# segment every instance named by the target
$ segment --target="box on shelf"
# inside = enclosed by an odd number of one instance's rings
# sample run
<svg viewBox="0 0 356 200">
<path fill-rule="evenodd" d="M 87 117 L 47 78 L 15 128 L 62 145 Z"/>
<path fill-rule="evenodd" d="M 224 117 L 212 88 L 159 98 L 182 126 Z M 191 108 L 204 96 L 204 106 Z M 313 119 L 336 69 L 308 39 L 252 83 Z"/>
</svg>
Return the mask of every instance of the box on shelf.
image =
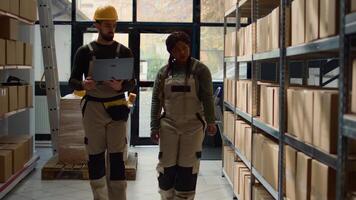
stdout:
<svg viewBox="0 0 356 200">
<path fill-rule="evenodd" d="M 19 14 L 20 4 L 19 0 L 10 0 L 10 13 L 11 13 L 18 16 Z"/>
<path fill-rule="evenodd" d="M 260 119 L 264 122 L 268 121 L 267 120 L 267 111 L 268 113 L 267 109 L 268 105 L 267 104 L 267 86 L 263 85 L 261 85 L 260 94 Z"/>
<path fill-rule="evenodd" d="M 274 199 L 267 191 L 263 186 L 259 184 L 255 184 L 253 187 L 253 200 L 274 200 Z"/>
<path fill-rule="evenodd" d="M 246 175 L 244 182 L 244 198 L 242 199 L 246 200 L 250 200 L 251 198 L 250 192 L 251 188 L 251 175 L 247 176 Z"/>
<path fill-rule="evenodd" d="M 0 10 L 5 12 L 9 12 L 10 10 L 10 0 L 1 0 L 0 3 Z"/>
<path fill-rule="evenodd" d="M 263 161 L 262 163 L 263 156 L 261 152 L 263 152 L 263 150 L 262 146 L 264 142 L 265 138 L 262 134 L 253 134 L 253 161 L 254 167 L 258 170 L 256 171 L 262 172 L 263 166 Z"/>
<path fill-rule="evenodd" d="M 278 7 L 279 8 L 275 8 L 270 15 L 271 27 L 270 25 L 271 33 L 271 49 L 269 50 L 274 50 L 279 48 L 279 14 L 280 8 Z M 291 13 L 290 8 L 286 8 L 286 16 L 285 21 L 286 19 L 285 26 L 286 31 L 285 34 L 285 39 L 286 46 L 290 46 L 291 38 Z"/>
<path fill-rule="evenodd" d="M 304 90 L 304 107 L 303 111 L 305 119 L 304 118 L 303 129 L 303 139 L 306 143 L 311 144 L 313 144 L 313 128 L 314 112 L 313 114 L 314 108 L 314 91 L 312 90 Z"/>
<path fill-rule="evenodd" d="M 6 63 L 6 41 L 4 39 L 0 39 L 0 66 L 4 66 Z"/>
<path fill-rule="evenodd" d="M 24 51 L 24 65 L 29 66 L 33 66 L 33 48 L 32 44 L 26 43 L 25 42 Z"/>
<path fill-rule="evenodd" d="M 305 31 L 306 31 L 305 35 L 306 39 L 305 37 L 306 42 L 310 42 L 319 38 L 319 4 L 320 6 L 319 1 L 324 1 L 322 0 L 306 0 L 306 27 Z"/>
<path fill-rule="evenodd" d="M 27 85 L 26 88 L 26 107 L 33 107 L 33 86 L 31 85 Z"/>
<path fill-rule="evenodd" d="M 36 21 L 37 15 L 37 5 L 36 0 L 20 0 L 20 16 L 30 21 Z"/>
<path fill-rule="evenodd" d="M 314 110 L 313 133 L 313 143 L 315 146 L 328 153 L 335 154 L 337 150 L 338 120 L 338 106 L 339 104 L 337 91 L 319 91 L 314 93 Z"/>
<path fill-rule="evenodd" d="M 295 131 L 295 126 L 294 121 L 295 117 L 294 108 L 294 94 L 295 90 L 290 88 L 288 89 L 287 90 L 287 132 L 290 134 L 294 135 Z"/>
<path fill-rule="evenodd" d="M 19 41 L 16 41 L 16 64 L 19 65 L 24 65 L 25 52 L 24 51 L 24 43 Z"/>
<path fill-rule="evenodd" d="M 12 173 L 12 162 L 13 164 L 12 157 L 12 152 L 9 150 L 0 150 L 0 183 L 4 183 L 5 182 L 11 177 Z"/>
<path fill-rule="evenodd" d="M 356 60 L 353 61 L 352 74 L 352 90 L 351 99 L 352 97 L 351 106 L 351 111 L 354 113 L 356 113 Z"/>
<path fill-rule="evenodd" d="M 263 164 L 262 174 L 263 176 L 270 185 L 276 190 L 278 190 L 278 155 L 279 149 L 278 144 L 266 138 L 264 141 L 262 149 L 263 155 Z"/>
<path fill-rule="evenodd" d="M 253 114 L 254 110 L 253 109 L 253 100 L 252 95 L 253 97 L 253 92 L 252 81 L 250 81 L 246 83 L 246 88 L 247 92 L 246 97 L 247 95 L 247 113 L 252 114 Z"/>
<path fill-rule="evenodd" d="M 18 110 L 18 87 L 16 86 L 6 86 L 8 87 L 9 99 L 9 112 L 13 111 Z"/>
<path fill-rule="evenodd" d="M 2 30 L 0 33 L 0 38 L 11 40 L 17 40 L 18 38 L 19 26 L 19 22 L 16 20 L 11 18 L 5 17 L 1 17 L 0 15 L 0 23 L 2 26 Z M 10 0 L 12 1 L 14 0 Z"/>
<path fill-rule="evenodd" d="M 320 24 L 319 22 L 320 29 L 319 38 L 324 38 L 337 35 L 338 34 L 339 26 L 339 0 L 320 0 Z"/>
<path fill-rule="evenodd" d="M 17 64 L 16 59 L 17 58 L 16 53 L 16 41 L 8 40 L 6 40 L 6 65 L 15 65 Z"/>
<path fill-rule="evenodd" d="M 311 185 L 311 200 L 317 200 L 321 199 L 326 200 L 331 200 L 335 198 L 336 194 L 335 190 L 336 178 L 336 171 L 325 165 L 313 159 L 312 164 Z"/>
<path fill-rule="evenodd" d="M 286 170 L 285 168 L 286 178 L 285 177 L 286 182 L 286 198 L 290 200 L 297 200 L 296 195 L 296 180 L 297 160 L 297 151 L 291 147 L 286 145 L 285 148 Z"/>
<path fill-rule="evenodd" d="M 27 163 L 33 156 L 33 152 L 34 148 L 33 143 L 34 145 L 33 136 L 29 135 L 8 135 L 0 138 L 0 144 L 23 144 L 25 147 L 25 155 L 24 153 L 25 163 Z"/>
<path fill-rule="evenodd" d="M 239 195 L 240 191 L 239 190 L 240 186 L 239 183 L 240 171 L 243 170 L 248 170 L 248 169 L 244 164 L 243 162 L 239 161 L 238 162 L 234 162 L 234 182 L 233 180 L 234 184 L 234 192 L 236 196 Z"/>
<path fill-rule="evenodd" d="M 15 144 L 0 144 L 0 150 L 10 150 L 12 151 L 13 165 L 12 173 L 14 174 L 18 172 L 23 169 L 24 165 L 26 162 L 27 154 L 26 156 L 27 148 L 25 145 L 25 143 L 17 143 Z"/>
<path fill-rule="evenodd" d="M 24 85 L 18 86 L 18 90 L 17 88 L 18 94 L 18 109 L 21 109 L 26 108 L 26 87 L 28 86 Z"/>
<path fill-rule="evenodd" d="M 232 32 L 226 34 L 225 45 L 225 57 L 234 57 L 236 52 L 236 31 L 232 31 Z"/>
<path fill-rule="evenodd" d="M 305 42 L 305 31 L 306 11 L 306 0 L 295 0 L 293 1 L 292 2 L 291 19 L 291 23 L 292 45 L 296 45 L 301 44 Z"/>
<path fill-rule="evenodd" d="M 9 99 L 8 88 L 6 87 L 1 87 L 0 85 L 0 115 L 4 114 L 8 112 L 9 112 Z"/>
<path fill-rule="evenodd" d="M 240 188 L 239 190 L 240 192 L 238 196 L 240 197 L 238 198 L 243 200 L 245 196 L 245 182 L 246 178 L 251 176 L 251 172 L 248 170 L 242 170 L 241 172 L 240 170 L 239 183 Z"/>
<path fill-rule="evenodd" d="M 274 94 L 273 101 L 273 127 L 277 128 L 278 130 L 279 126 L 279 87 L 274 87 L 273 90 L 273 96 Z"/>
<path fill-rule="evenodd" d="M 252 155 L 252 145 L 251 147 L 252 139 L 252 129 L 253 128 L 249 127 L 245 129 L 245 137 L 244 135 L 245 141 L 244 139 L 245 147 L 245 155 L 247 159 L 247 160 L 251 161 Z"/>
<path fill-rule="evenodd" d="M 310 199 L 311 176 L 311 163 L 312 159 L 304 154 L 298 151 L 297 156 L 297 162 L 296 181 L 296 198 L 299 200 L 306 200 Z"/>
</svg>

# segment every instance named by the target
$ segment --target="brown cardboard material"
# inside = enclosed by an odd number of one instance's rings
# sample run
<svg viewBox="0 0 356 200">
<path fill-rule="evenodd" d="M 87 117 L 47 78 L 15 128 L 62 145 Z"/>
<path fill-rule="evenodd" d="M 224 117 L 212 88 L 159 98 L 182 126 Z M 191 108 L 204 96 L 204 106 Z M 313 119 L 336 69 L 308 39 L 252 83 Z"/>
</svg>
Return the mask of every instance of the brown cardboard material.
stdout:
<svg viewBox="0 0 356 200">
<path fill-rule="evenodd" d="M 274 91 L 273 92 L 274 96 L 273 101 L 273 127 L 277 128 L 278 130 L 279 126 L 279 87 L 277 87 L 273 88 Z"/>
<path fill-rule="evenodd" d="M 242 163 L 244 162 L 235 162 L 234 165 L 234 187 L 233 185 L 234 189 L 234 192 L 236 196 L 239 194 L 239 182 L 240 170 L 245 169 L 246 171 L 247 167 Z"/>
<path fill-rule="evenodd" d="M 4 114 L 8 112 L 9 112 L 9 101 L 8 88 L 6 87 L 0 87 L 0 115 Z"/>
<path fill-rule="evenodd" d="M 245 195 L 245 177 L 250 176 L 250 171 L 248 170 L 242 170 L 240 174 L 239 181 L 239 187 L 240 185 L 239 191 L 240 191 L 239 195 L 239 199 L 245 199 L 243 198 Z"/>
<path fill-rule="evenodd" d="M 29 135 L 8 135 L 0 138 L 0 144 L 23 144 L 25 147 L 25 163 L 29 161 L 33 156 L 33 149 L 34 151 L 33 144 L 33 136 Z"/>
<path fill-rule="evenodd" d="M 18 90 L 17 86 L 8 86 L 9 98 L 9 112 L 14 111 L 18 109 L 18 93 L 17 89 Z"/>
<path fill-rule="evenodd" d="M 15 65 L 17 64 L 16 59 L 16 43 L 15 41 L 7 40 L 6 41 L 6 65 Z"/>
<path fill-rule="evenodd" d="M 236 84 L 235 80 L 232 80 L 231 83 L 232 91 L 231 89 L 232 94 L 231 105 L 234 105 L 232 106 L 236 107 Z"/>
<path fill-rule="evenodd" d="M 321 163 L 315 160 L 312 161 L 311 193 L 311 200 L 317 200 L 321 199 L 326 200 L 331 200 L 335 199 L 336 193 L 335 189 L 336 179 L 336 171 Z"/>
<path fill-rule="evenodd" d="M 242 199 L 246 200 L 250 200 L 251 198 L 250 192 L 251 188 L 250 186 L 252 185 L 250 185 L 251 181 L 251 176 L 249 175 L 250 176 L 245 176 L 244 185 L 244 198 Z"/>
<path fill-rule="evenodd" d="M 239 134 L 240 138 L 239 136 L 238 148 L 243 155 L 244 155 L 245 151 L 244 153 L 244 149 L 245 143 L 244 145 L 245 137 L 245 129 L 250 126 L 245 123 L 243 121 L 240 125 Z"/>
<path fill-rule="evenodd" d="M 235 138 L 234 143 L 235 147 L 238 148 L 239 138 L 239 130 L 238 132 L 240 124 L 240 120 L 236 120 L 235 123 L 235 127 L 234 134 L 235 132 L 234 137 Z"/>
<path fill-rule="evenodd" d="M 272 42 L 271 50 L 278 49 L 279 47 L 279 14 L 279 7 L 275 9 L 274 9 L 270 15 L 271 15 L 271 44 Z"/>
<path fill-rule="evenodd" d="M 243 172 L 249 172 L 249 170 L 244 164 L 240 166 L 239 165 L 238 172 L 237 187 L 237 194 L 239 197 L 242 193 L 242 186 L 240 181 L 241 175 L 242 177 Z"/>
<path fill-rule="evenodd" d="M 253 82 L 249 81 L 246 86 L 247 88 L 247 113 L 252 114 L 253 114 L 253 103 L 252 92 L 253 94 L 252 87 L 252 83 Z"/>
<path fill-rule="evenodd" d="M 31 85 L 27 85 L 26 88 L 26 107 L 33 107 L 33 86 Z"/>
<path fill-rule="evenodd" d="M 267 86 L 263 85 L 261 85 L 260 96 L 260 118 L 263 122 L 267 122 Z"/>
<path fill-rule="evenodd" d="M 297 159 L 297 151 L 291 147 L 286 145 L 285 148 L 285 152 L 286 158 L 285 156 L 286 162 L 286 198 L 288 198 L 290 200 L 297 200 L 296 195 L 296 179 Z"/>
<path fill-rule="evenodd" d="M 36 21 L 37 15 L 37 5 L 35 0 L 20 0 L 20 16 L 31 21 Z"/>
<path fill-rule="evenodd" d="M 10 0 L 1 0 L 0 3 L 0 10 L 7 12 L 11 11 L 10 10 Z"/>
<path fill-rule="evenodd" d="M 11 13 L 18 16 L 19 14 L 19 9 L 20 5 L 19 4 L 19 0 L 10 0 L 10 13 Z"/>
<path fill-rule="evenodd" d="M 223 91 L 224 97 L 224 101 L 227 101 L 228 100 L 227 95 L 228 97 L 228 83 L 227 79 L 224 79 L 224 87 Z"/>
<path fill-rule="evenodd" d="M 314 99 L 314 91 L 310 90 L 304 90 L 304 100 L 305 98 L 304 105 L 304 117 L 305 117 L 303 125 L 304 129 L 303 130 L 304 136 L 303 138 L 305 142 L 309 144 L 313 144 L 313 128 L 314 112 L 313 114 L 314 106 L 313 107 Z"/>
<path fill-rule="evenodd" d="M 21 109 L 26 108 L 26 86 L 24 85 L 22 86 L 18 86 L 18 109 Z"/>
<path fill-rule="evenodd" d="M 356 113 L 356 60 L 353 61 L 352 78 L 352 92 L 351 96 L 352 100 L 351 107 L 351 112 Z"/>
<path fill-rule="evenodd" d="M 296 90 L 294 93 L 294 105 L 292 106 L 295 106 L 294 111 L 294 118 L 292 118 L 293 122 L 293 123 L 295 123 L 294 129 L 295 127 L 295 132 L 293 133 L 300 141 L 304 141 L 304 120 L 305 122 L 304 110 L 305 96 L 303 90 Z"/>
<path fill-rule="evenodd" d="M 295 113 L 294 96 L 294 89 L 288 89 L 287 92 L 287 129 L 288 133 L 294 135 L 295 131 L 295 125 L 294 121 L 295 117 Z"/>
<path fill-rule="evenodd" d="M 324 38 L 336 35 L 338 34 L 339 25 L 339 1 L 337 0 L 321 0 L 320 3 L 320 25 L 319 23 L 320 28 L 320 32 L 319 36 L 320 38 Z"/>
<path fill-rule="evenodd" d="M 5 182 L 11 177 L 12 173 L 12 152 L 8 150 L 0 150 L 0 183 L 4 183 Z"/>
<path fill-rule="evenodd" d="M 314 93 L 314 111 L 313 134 L 313 143 L 315 146 L 328 153 L 335 154 L 337 149 L 337 144 L 338 122 L 338 96 L 337 91 L 319 91 Z"/>
<path fill-rule="evenodd" d="M 16 40 L 18 39 L 19 23 L 19 22 L 14 19 L 6 17 L 1 17 L 0 15 L 0 23 L 2 26 L 2 28 L 0 34 L 0 38 L 11 40 Z M 10 0 L 12 1 L 14 0 Z"/>
<path fill-rule="evenodd" d="M 277 144 L 268 139 L 266 139 L 263 145 L 263 167 L 262 174 L 265 178 L 267 182 L 271 184 L 272 188 L 273 187 L 276 191 L 278 187 L 278 155 L 279 149 Z"/>
<path fill-rule="evenodd" d="M 292 41 L 292 45 L 296 45 L 301 44 L 305 42 L 305 22 L 306 18 L 305 13 L 306 15 L 305 8 L 305 1 L 307 0 L 293 0 L 292 3 L 291 26 Z"/>
<path fill-rule="evenodd" d="M 297 163 L 296 182 L 296 198 L 299 200 L 309 200 L 310 198 L 311 177 L 311 158 L 300 152 L 298 152 L 297 155 Z"/>
<path fill-rule="evenodd" d="M 19 41 L 16 41 L 16 64 L 19 65 L 24 65 L 25 52 L 24 51 L 24 43 Z"/>
<path fill-rule="evenodd" d="M 12 152 L 13 164 L 13 168 L 12 173 L 14 174 L 18 172 L 23 168 L 25 163 L 26 163 L 26 154 L 27 150 L 25 144 L 26 143 L 19 143 L 15 144 L 1 144 L 0 146 L 0 150 L 11 150 Z"/>
<path fill-rule="evenodd" d="M 319 0 L 306 0 L 306 39 L 305 37 L 306 42 L 310 42 L 314 40 L 318 39 L 319 35 Z M 322 1 L 324 0 L 320 0 Z"/>
<path fill-rule="evenodd" d="M 247 159 L 247 160 L 251 161 L 252 155 L 252 148 L 251 144 L 252 140 L 252 129 L 253 128 L 249 127 L 245 129 L 245 148 L 244 152 L 245 150 L 245 155 Z"/>
<path fill-rule="evenodd" d="M 351 12 L 355 12 L 356 10 L 356 1 L 355 0 L 351 0 Z"/>
<path fill-rule="evenodd" d="M 265 137 L 261 134 L 253 134 L 253 163 L 255 168 L 260 172 L 262 172 L 263 165 L 262 158 L 263 160 L 262 156 L 264 156 L 260 153 L 263 152 L 262 146 L 264 142 Z"/>
<path fill-rule="evenodd" d="M 267 108 L 266 123 L 267 123 L 272 126 L 273 126 L 273 103 L 274 93 L 274 89 L 272 87 L 268 87 L 267 90 Z"/>
<path fill-rule="evenodd" d="M 267 191 L 262 185 L 258 184 L 253 186 L 253 191 L 254 195 L 253 196 L 253 200 L 272 200 L 274 199 Z"/>
<path fill-rule="evenodd" d="M 6 41 L 4 39 L 0 39 L 0 66 L 2 66 L 6 64 Z"/>
</svg>

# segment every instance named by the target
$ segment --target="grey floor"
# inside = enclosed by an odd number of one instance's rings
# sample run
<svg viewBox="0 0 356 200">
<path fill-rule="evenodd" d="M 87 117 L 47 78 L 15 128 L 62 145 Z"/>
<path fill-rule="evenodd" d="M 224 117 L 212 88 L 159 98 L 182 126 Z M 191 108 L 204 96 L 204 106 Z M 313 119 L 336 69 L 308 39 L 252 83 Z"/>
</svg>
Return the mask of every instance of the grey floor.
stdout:
<svg viewBox="0 0 356 200">
<path fill-rule="evenodd" d="M 45 181 L 41 181 L 41 168 L 50 157 L 51 155 L 51 150 L 47 148 L 37 148 L 37 153 L 41 158 L 37 165 L 36 169 L 11 192 L 3 199 L 8 200 L 88 200 L 93 199 L 88 181 L 67 180 Z M 128 188 L 127 195 L 129 200 L 159 200 L 160 198 L 157 192 L 157 184 L 155 166 L 157 162 L 158 147 L 136 147 L 129 150 L 138 152 L 139 162 L 138 164 L 137 181 L 128 181 Z M 233 193 L 225 178 L 221 177 L 221 161 L 201 161 L 201 168 L 198 179 L 196 200 L 229 200 L 233 199 Z"/>
</svg>

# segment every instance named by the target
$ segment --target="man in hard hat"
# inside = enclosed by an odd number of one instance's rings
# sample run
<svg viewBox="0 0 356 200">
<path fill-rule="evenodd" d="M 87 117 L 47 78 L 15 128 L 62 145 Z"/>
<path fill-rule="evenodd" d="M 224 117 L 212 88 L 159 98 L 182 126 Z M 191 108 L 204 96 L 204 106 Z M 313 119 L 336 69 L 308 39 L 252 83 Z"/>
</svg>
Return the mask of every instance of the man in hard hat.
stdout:
<svg viewBox="0 0 356 200">
<path fill-rule="evenodd" d="M 81 105 L 83 113 L 83 122 L 85 133 L 85 142 L 88 155 L 88 166 L 90 183 L 95 200 L 126 200 L 126 189 L 127 185 L 125 177 L 124 153 L 127 147 L 126 130 L 129 111 L 126 103 L 124 92 L 132 90 L 135 86 L 135 80 L 117 80 L 103 81 L 102 83 L 96 82 L 92 79 L 91 69 L 93 66 L 93 60 L 98 59 L 102 59 L 125 58 L 132 57 L 132 52 L 125 46 L 113 40 L 118 18 L 117 13 L 115 8 L 111 6 L 105 6 L 97 9 L 94 16 L 95 26 L 99 33 L 98 39 L 90 43 L 79 48 L 75 56 L 73 69 L 69 83 L 75 90 L 85 90 L 86 94 L 83 98 Z M 84 73 L 85 80 L 82 79 Z"/>
</svg>

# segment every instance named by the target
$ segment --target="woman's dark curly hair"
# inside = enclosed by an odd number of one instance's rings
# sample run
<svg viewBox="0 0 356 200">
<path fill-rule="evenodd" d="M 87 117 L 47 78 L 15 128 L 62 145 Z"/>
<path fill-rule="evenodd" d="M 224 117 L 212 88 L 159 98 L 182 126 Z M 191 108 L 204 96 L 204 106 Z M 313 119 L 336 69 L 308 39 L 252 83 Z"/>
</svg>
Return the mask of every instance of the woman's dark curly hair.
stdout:
<svg viewBox="0 0 356 200">
<path fill-rule="evenodd" d="M 177 31 L 172 33 L 167 37 L 166 42 L 167 51 L 170 53 L 170 57 L 169 57 L 167 69 L 166 73 L 168 74 L 172 73 L 172 68 L 175 62 L 175 58 L 172 55 L 172 51 L 175 46 L 178 42 L 183 42 L 189 46 L 190 47 L 191 47 L 191 43 L 190 36 L 186 33 L 181 31 Z M 186 75 L 186 77 L 188 77 L 190 65 L 191 63 L 191 58 L 190 56 L 187 62 Z"/>
</svg>

